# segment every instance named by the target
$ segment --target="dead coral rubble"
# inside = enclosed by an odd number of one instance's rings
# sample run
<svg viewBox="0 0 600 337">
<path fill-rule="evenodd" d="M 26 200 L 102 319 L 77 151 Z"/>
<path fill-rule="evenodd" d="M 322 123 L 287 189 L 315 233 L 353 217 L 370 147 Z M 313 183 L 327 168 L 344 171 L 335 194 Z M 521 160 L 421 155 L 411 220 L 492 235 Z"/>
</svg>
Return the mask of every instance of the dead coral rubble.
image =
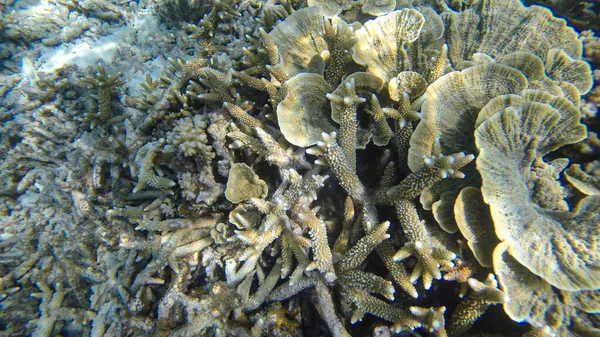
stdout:
<svg viewBox="0 0 600 337">
<path fill-rule="evenodd" d="M 115 114 L 116 89 L 128 80 L 121 74 L 109 75 L 102 66 L 84 80 L 94 92 L 99 110 L 74 119 L 49 102 L 35 109 L 31 124 L 6 123 L 20 127 L 0 143 L 13 158 L 3 165 L 0 216 L 4 228 L 1 238 L 0 321 L 10 334 L 53 335 L 57 334 L 191 336 L 355 336 L 405 334 L 440 336 L 499 335 L 477 320 L 494 319 L 506 327 L 503 335 L 597 336 L 600 332 L 600 208 L 598 159 L 587 160 L 599 141 L 582 121 L 590 107 L 582 96 L 594 91 L 590 50 L 584 49 L 578 33 L 544 7 L 526 7 L 516 0 L 446 1 L 397 1 L 333 1 L 309 1 L 305 9 L 296 1 L 214 1 L 198 25 L 186 25 L 191 41 L 203 37 L 189 61 L 173 58 L 158 78 L 146 75 L 142 93 L 124 114 Z M 561 147 L 568 146 L 579 155 L 561 159 Z M 183 1 L 176 8 L 205 8 L 198 3 Z M 528 333 L 515 322 L 532 325 Z M 11 322 L 31 321 L 22 328 Z M 588 32 L 581 39 L 590 44 Z"/>
</svg>

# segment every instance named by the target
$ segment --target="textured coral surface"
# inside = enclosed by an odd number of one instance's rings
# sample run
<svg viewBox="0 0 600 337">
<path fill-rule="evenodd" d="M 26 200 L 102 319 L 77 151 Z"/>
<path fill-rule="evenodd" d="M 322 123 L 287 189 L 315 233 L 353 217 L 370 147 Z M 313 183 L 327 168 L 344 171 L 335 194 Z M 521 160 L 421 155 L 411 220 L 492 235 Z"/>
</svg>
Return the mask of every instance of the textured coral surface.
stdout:
<svg viewBox="0 0 600 337">
<path fill-rule="evenodd" d="M 600 336 L 600 125 L 597 115 L 600 102 L 600 47 L 597 3 L 575 1 L 526 1 L 546 5 L 529 7 L 517 0 L 138 0 L 8 0 L 0 4 L 0 98 L 0 336 L 537 336 Z"/>
</svg>

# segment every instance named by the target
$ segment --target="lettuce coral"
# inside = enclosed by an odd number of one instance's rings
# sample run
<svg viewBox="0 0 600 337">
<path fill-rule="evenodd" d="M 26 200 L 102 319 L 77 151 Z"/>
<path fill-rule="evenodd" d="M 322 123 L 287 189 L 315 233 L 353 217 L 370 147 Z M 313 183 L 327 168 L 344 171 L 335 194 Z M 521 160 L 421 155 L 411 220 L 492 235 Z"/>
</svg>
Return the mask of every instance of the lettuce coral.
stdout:
<svg viewBox="0 0 600 337">
<path fill-rule="evenodd" d="M 2 107 L 0 147 L 10 156 L 0 166 L 0 275 L 0 327 L 10 335 L 304 336 L 365 336 L 378 333 L 447 336 L 498 334 L 497 329 L 477 319 L 500 321 L 506 335 L 597 336 L 600 331 L 599 217 L 600 211 L 597 124 L 589 119 L 595 93 L 592 68 L 585 58 L 595 56 L 583 46 L 578 33 L 544 7 L 526 7 L 518 0 L 307 1 L 214 1 L 207 4 L 181 0 L 162 8 L 200 8 L 202 13 L 175 13 L 165 22 L 204 17 L 199 23 L 179 23 L 168 29 L 163 58 L 148 52 L 143 69 L 156 72 L 137 78 L 143 90 L 133 90 L 128 77 L 139 72 L 141 65 L 98 66 L 67 86 L 82 70 L 68 68 L 54 75 L 36 74 L 39 88 L 27 94 L 38 100 L 21 107 L 25 94 L 11 104 L 24 112 L 14 120 Z M 91 105 L 78 103 L 77 96 L 84 96 Z M 141 24 L 123 13 L 129 25 Z M 529 333 L 515 322 L 532 325 Z M 156 3 L 160 17 L 169 14 Z"/>
</svg>

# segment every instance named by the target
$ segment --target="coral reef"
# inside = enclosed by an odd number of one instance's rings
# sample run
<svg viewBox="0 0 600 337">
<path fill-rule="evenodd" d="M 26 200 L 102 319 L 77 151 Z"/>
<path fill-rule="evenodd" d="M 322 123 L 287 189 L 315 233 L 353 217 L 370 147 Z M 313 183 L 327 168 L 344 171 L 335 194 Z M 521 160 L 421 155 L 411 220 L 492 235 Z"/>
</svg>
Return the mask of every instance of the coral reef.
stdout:
<svg viewBox="0 0 600 337">
<path fill-rule="evenodd" d="M 441 0 L 383 1 L 293 0 L 29 1 L 4 3 L 0 53 L 3 104 L 0 108 L 0 250 L 0 333 L 4 336 L 126 336 L 133 335 L 172 336 L 596 336 L 600 334 L 600 168 L 598 132 L 598 39 L 592 30 L 579 33 L 545 7 L 524 5 L 518 0 L 447 1 Z M 546 0 L 565 14 L 585 13 L 570 24 L 595 29 L 585 21 L 596 5 L 570 6 Z"/>
</svg>

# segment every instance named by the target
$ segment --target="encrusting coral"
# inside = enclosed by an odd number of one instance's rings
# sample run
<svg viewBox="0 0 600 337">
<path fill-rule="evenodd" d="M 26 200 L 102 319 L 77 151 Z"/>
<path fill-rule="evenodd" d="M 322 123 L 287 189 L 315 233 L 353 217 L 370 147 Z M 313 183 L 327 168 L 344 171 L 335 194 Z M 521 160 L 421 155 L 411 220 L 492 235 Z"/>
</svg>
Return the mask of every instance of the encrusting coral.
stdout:
<svg viewBox="0 0 600 337">
<path fill-rule="evenodd" d="M 592 69 L 596 64 L 593 33 L 579 34 L 545 7 L 526 7 L 518 0 L 447 1 L 437 0 L 389 1 L 293 1 L 227 0 L 204 2 L 182 0 L 149 4 L 170 33 L 163 56 L 146 54 L 147 63 L 132 70 L 141 89 L 132 89 L 127 71 L 104 61 L 85 71 L 75 67 L 37 75 L 37 87 L 16 100 L 4 89 L 19 118 L 1 108 L 0 147 L 9 156 L 0 165 L 0 328 L 5 335 L 290 336 L 389 336 L 394 334 L 432 336 L 596 336 L 600 334 L 600 175 L 598 131 L 593 111 L 597 92 Z M 109 24 L 139 25 L 124 6 L 110 5 L 117 17 L 104 19 Z M 27 87 L 30 79 L 18 77 L 7 88 Z M 79 12 L 87 7 L 63 0 L 62 5 Z M 13 43 L 16 29 L 8 16 L 7 30 Z"/>
</svg>

